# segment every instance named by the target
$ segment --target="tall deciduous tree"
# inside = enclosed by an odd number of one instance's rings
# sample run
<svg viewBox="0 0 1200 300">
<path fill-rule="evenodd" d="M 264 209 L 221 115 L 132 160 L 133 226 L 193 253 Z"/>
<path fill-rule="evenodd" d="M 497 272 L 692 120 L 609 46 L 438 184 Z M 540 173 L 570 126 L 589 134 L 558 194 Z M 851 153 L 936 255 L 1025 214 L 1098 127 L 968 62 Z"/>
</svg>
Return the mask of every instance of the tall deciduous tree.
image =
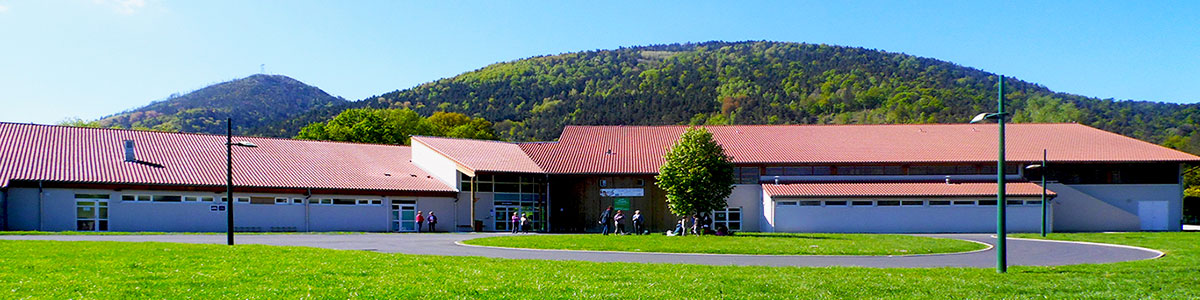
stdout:
<svg viewBox="0 0 1200 300">
<path fill-rule="evenodd" d="M 724 208 L 727 204 L 725 200 L 732 192 L 734 181 L 733 177 L 734 167 L 722 146 L 714 141 L 712 134 L 705 129 L 692 127 L 688 129 L 664 156 L 665 161 L 656 177 L 658 186 L 666 191 L 667 202 L 672 213 L 682 216 Z"/>
</svg>

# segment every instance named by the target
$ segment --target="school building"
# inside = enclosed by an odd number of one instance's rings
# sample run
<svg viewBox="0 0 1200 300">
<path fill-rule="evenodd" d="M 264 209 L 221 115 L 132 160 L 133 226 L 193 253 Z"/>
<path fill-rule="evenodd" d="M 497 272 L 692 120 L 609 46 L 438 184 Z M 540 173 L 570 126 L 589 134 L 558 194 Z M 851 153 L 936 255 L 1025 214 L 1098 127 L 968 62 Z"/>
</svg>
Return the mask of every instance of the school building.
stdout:
<svg viewBox="0 0 1200 300">
<path fill-rule="evenodd" d="M 508 216 L 515 212 L 531 215 L 536 231 L 585 232 L 598 230 L 598 216 L 606 206 L 642 211 L 652 231 L 668 230 L 680 218 L 671 214 L 654 177 L 663 161 L 662 156 L 688 126 L 568 126 L 556 142 L 515 143 L 414 136 L 412 147 L 235 136 L 234 142 L 252 142 L 257 148 L 233 147 L 235 230 L 240 231 L 414 231 L 416 211 L 437 212 L 440 231 L 509 231 Z M 764 125 L 706 126 L 736 164 L 736 184 L 725 209 L 712 212 L 715 222 L 733 230 L 775 232 L 995 232 L 997 126 L 993 124 L 923 124 L 919 125 Z M 0 123 L 0 225 L 4 230 L 87 231 L 226 231 L 225 197 L 226 163 L 225 136 L 7 123 Z M 1200 157 L 1079 124 L 1011 124 L 1007 126 L 1007 197 L 1009 230 L 1016 232 L 1036 232 L 1041 224 L 1041 171 L 1048 177 L 1049 225 L 1053 231 L 1180 231 L 1184 166 L 1200 162 Z M 1041 162 L 1044 150 L 1049 158 L 1046 168 L 1025 168 Z"/>
</svg>

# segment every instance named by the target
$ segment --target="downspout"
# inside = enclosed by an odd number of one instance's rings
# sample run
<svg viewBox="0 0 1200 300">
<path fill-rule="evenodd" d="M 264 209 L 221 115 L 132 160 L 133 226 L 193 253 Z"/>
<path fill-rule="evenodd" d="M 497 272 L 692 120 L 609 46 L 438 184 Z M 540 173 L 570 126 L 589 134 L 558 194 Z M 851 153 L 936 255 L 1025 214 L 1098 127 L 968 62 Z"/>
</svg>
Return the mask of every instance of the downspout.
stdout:
<svg viewBox="0 0 1200 300">
<path fill-rule="evenodd" d="M 310 217 L 310 209 L 311 201 L 310 201 L 312 194 L 311 188 L 308 188 L 306 192 L 305 199 L 303 204 L 305 213 L 304 222 L 305 232 L 311 232 Z"/>
<path fill-rule="evenodd" d="M 470 216 L 469 225 L 471 229 L 470 232 L 482 231 L 481 228 L 476 228 L 476 218 L 475 203 L 477 199 L 477 175 L 471 177 L 470 208 Z"/>
<path fill-rule="evenodd" d="M 546 187 L 545 196 L 546 206 L 545 221 L 546 225 L 545 230 L 547 232 L 551 232 L 551 213 L 552 213 L 550 197 L 550 180 L 549 174 L 545 174 L 545 183 Z"/>
<path fill-rule="evenodd" d="M 44 197 L 43 195 L 44 193 L 44 181 L 40 180 L 38 182 L 38 212 L 37 216 L 38 222 L 38 231 L 42 231 L 44 226 L 43 225 Z"/>
</svg>

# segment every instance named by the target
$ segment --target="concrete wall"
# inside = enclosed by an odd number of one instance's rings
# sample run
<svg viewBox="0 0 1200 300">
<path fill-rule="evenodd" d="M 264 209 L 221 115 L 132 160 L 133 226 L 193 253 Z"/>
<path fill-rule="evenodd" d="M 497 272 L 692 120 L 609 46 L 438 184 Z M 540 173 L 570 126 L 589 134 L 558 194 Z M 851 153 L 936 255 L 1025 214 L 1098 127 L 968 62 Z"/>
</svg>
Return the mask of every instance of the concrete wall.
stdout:
<svg viewBox="0 0 1200 300">
<path fill-rule="evenodd" d="M 461 190 L 459 179 L 459 174 L 456 163 L 418 141 L 413 141 L 411 149 L 411 159 L 412 163 L 443 183 L 458 190 Z"/>
<path fill-rule="evenodd" d="M 996 231 L 996 206 L 914 206 L 862 207 L 782 206 L 776 205 L 774 215 L 774 232 L 834 232 L 879 233 L 994 232 Z M 1036 232 L 1040 230 L 1041 218 L 1040 206 L 1009 206 L 1007 210 L 1007 224 L 1009 232 Z M 775 199 L 776 204 L 781 201 L 820 200 L 848 200 L 846 199 Z M 1030 198 L 1012 198 L 1009 200 L 1038 200 Z M 958 200 L 984 200 L 975 198 Z"/>
<path fill-rule="evenodd" d="M 761 185 L 755 184 L 737 184 L 731 194 L 726 200 L 728 207 L 738 207 L 742 209 L 742 213 L 741 217 L 742 227 L 741 231 L 761 231 L 761 224 L 764 214 L 760 200 L 763 193 Z"/>
<path fill-rule="evenodd" d="M 1107 184 L 1085 185 L 1066 185 L 1054 183 L 1047 186 L 1060 195 L 1053 201 L 1061 213 L 1056 214 L 1056 227 L 1061 231 L 1136 231 L 1142 229 L 1138 210 L 1139 202 L 1148 201 L 1166 201 L 1168 205 L 1167 215 L 1163 218 L 1166 223 L 1165 227 L 1172 231 L 1181 231 L 1182 207 L 1181 185 L 1177 184 Z"/>
<path fill-rule="evenodd" d="M 199 192 L 71 189 L 44 189 L 40 215 L 37 188 L 15 188 L 9 190 L 10 210 L 10 230 L 76 231 L 75 194 L 109 194 L 109 231 L 217 232 L 226 230 L 226 213 L 222 211 L 211 211 L 209 207 L 219 204 L 212 202 L 149 202 L 121 201 L 121 194 L 200 196 L 212 196 L 218 199 L 224 195 L 207 192 Z M 329 198 L 378 199 L 383 204 L 375 205 L 263 204 L 238 203 L 234 208 L 235 226 L 242 231 L 389 231 L 391 227 L 390 199 L 416 200 L 417 210 L 428 211 L 432 210 L 439 211 L 439 231 L 453 231 L 456 220 L 454 197 L 394 197 L 351 195 L 318 195 L 312 199 Z M 236 193 L 234 197 L 271 197 L 306 198 L 299 194 Z"/>
</svg>

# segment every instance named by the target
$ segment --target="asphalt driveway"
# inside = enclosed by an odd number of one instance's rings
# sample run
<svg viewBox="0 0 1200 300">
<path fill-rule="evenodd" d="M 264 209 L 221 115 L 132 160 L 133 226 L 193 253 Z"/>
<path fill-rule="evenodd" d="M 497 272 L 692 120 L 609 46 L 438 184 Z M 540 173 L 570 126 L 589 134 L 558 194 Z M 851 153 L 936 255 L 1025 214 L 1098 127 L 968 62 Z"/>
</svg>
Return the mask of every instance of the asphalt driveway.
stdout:
<svg viewBox="0 0 1200 300">
<path fill-rule="evenodd" d="M 288 246 L 301 246 L 345 250 L 352 250 L 429 255 L 474 256 L 515 259 L 569 260 L 603 262 L 670 263 L 713 265 L 799 266 L 855 266 L 885 268 L 972 267 L 994 267 L 996 256 L 994 247 L 981 251 L 962 253 L 901 256 L 827 256 L 815 255 L 793 256 L 765 255 L 688 254 L 516 249 L 461 245 L 457 242 L 469 239 L 506 234 L 486 233 L 391 234 L 309 234 L 237 235 L 237 243 Z M 1143 248 L 1115 245 L 1019 239 L 1010 238 L 1007 242 L 1009 265 L 1044 266 L 1107 263 L 1158 258 L 1162 252 Z M 0 236 L 3 240 L 108 241 L 225 244 L 225 235 L 115 235 L 111 236 L 65 235 L 46 235 L 42 236 Z M 969 240 L 994 245 L 995 238 L 987 234 L 929 234 L 924 236 Z"/>
</svg>

